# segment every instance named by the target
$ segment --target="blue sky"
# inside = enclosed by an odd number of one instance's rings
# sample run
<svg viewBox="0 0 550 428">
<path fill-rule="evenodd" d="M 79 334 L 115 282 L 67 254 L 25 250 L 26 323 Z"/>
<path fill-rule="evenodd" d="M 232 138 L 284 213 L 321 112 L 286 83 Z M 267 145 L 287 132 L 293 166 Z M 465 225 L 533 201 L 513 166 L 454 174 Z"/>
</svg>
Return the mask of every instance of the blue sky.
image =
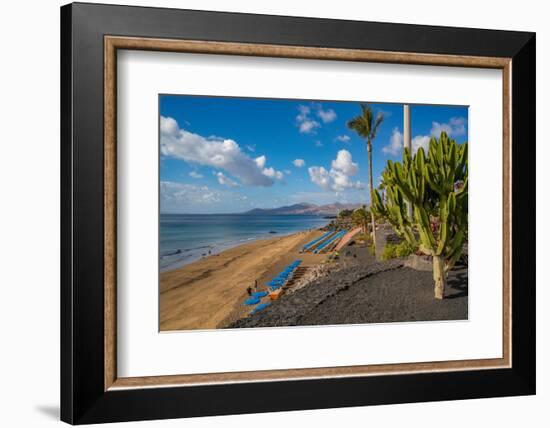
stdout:
<svg viewBox="0 0 550 428">
<path fill-rule="evenodd" d="M 160 193 L 161 212 L 194 213 L 235 213 L 258 207 L 269 208 L 303 202 L 322 204 L 338 202 L 347 203 L 368 203 L 368 160 L 365 142 L 346 126 L 347 121 L 360 113 L 359 102 L 345 102 L 160 95 Z M 427 145 L 430 135 L 439 134 L 443 129 L 460 144 L 468 140 L 468 108 L 460 106 L 411 105 L 411 133 L 413 137 L 413 149 Z M 400 160 L 402 150 L 403 108 L 401 104 L 369 103 L 375 111 L 384 114 L 384 120 L 373 143 L 373 176 L 376 185 L 388 159 Z"/>
</svg>

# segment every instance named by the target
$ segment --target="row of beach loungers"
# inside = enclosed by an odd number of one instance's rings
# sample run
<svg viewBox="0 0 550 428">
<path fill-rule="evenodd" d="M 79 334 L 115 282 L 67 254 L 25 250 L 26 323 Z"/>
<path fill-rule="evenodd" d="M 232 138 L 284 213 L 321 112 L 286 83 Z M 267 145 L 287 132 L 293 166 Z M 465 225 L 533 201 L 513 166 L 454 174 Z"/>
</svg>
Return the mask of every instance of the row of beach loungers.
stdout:
<svg viewBox="0 0 550 428">
<path fill-rule="evenodd" d="M 262 291 L 254 292 L 243 304 L 250 306 L 255 306 L 253 310 L 250 313 L 251 315 L 262 310 L 271 304 L 268 302 L 261 303 L 261 299 L 271 294 L 270 292 L 275 292 L 280 289 L 291 279 L 293 274 L 301 263 L 301 260 L 296 260 L 289 265 L 281 272 L 265 285 L 268 287 L 268 291 Z"/>
<path fill-rule="evenodd" d="M 313 240 L 308 243 L 303 247 L 302 246 L 301 252 L 307 252 L 309 251 L 318 254 L 323 251 L 327 251 L 336 246 L 339 240 L 343 238 L 346 235 L 347 231 L 345 230 L 338 232 L 333 230 L 329 230 L 320 237 Z"/>
<path fill-rule="evenodd" d="M 278 298 L 284 285 L 291 279 L 296 270 L 301 264 L 302 260 L 296 260 L 284 268 L 284 270 L 277 275 L 270 281 L 266 283 L 267 290 L 263 291 L 258 291 L 251 294 L 249 298 L 245 300 L 244 304 L 248 306 L 254 306 L 253 310 L 249 313 L 252 315 L 264 309 L 271 304 L 268 302 L 261 302 L 262 299 L 268 296 L 272 299 Z M 337 231 L 333 230 L 329 230 L 321 236 L 309 242 L 301 248 L 301 252 L 312 252 L 316 254 L 323 252 L 329 251 L 337 247 L 340 240 L 345 237 L 348 232 L 347 230 Z"/>
<path fill-rule="evenodd" d="M 342 238 L 347 232 L 346 230 L 337 233 L 324 242 L 313 251 L 316 255 L 317 254 L 326 249 L 328 249 L 327 250 L 331 248 L 331 244 L 336 244 L 338 240 Z"/>
<path fill-rule="evenodd" d="M 301 251 L 304 252 L 308 251 L 309 250 L 319 243 L 325 239 L 335 231 L 330 230 L 329 231 L 322 235 L 322 236 L 311 241 L 304 246 Z"/>
</svg>

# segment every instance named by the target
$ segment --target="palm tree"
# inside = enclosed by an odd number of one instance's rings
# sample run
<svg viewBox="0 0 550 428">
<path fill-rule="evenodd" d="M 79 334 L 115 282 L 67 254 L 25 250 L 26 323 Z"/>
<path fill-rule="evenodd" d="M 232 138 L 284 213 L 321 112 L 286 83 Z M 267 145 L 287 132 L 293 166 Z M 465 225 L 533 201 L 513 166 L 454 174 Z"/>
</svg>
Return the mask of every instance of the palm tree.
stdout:
<svg viewBox="0 0 550 428">
<path fill-rule="evenodd" d="M 361 227 L 363 233 L 367 234 L 368 228 L 368 224 L 371 219 L 371 215 L 369 211 L 368 212 L 364 204 L 362 207 L 357 209 L 353 211 L 352 216 L 352 222 L 356 225 Z"/>
<path fill-rule="evenodd" d="M 372 142 L 376 137 L 378 129 L 384 118 L 383 114 L 379 112 L 375 119 L 373 110 L 369 105 L 361 104 L 361 114 L 348 121 L 347 125 L 349 129 L 354 130 L 358 135 L 366 140 L 368 153 L 369 169 L 370 207 L 371 214 L 372 234 L 374 244 L 376 241 L 375 220 L 372 212 L 373 196 L 373 183 L 372 160 Z"/>
</svg>

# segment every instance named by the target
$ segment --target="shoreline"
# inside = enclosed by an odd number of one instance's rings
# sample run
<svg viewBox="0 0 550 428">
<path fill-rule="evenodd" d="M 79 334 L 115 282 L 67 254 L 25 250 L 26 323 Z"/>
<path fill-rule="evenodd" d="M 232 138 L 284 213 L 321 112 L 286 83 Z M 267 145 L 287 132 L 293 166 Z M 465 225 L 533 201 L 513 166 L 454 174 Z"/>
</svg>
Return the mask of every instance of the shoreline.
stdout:
<svg viewBox="0 0 550 428">
<path fill-rule="evenodd" d="M 300 233 L 307 233 L 320 230 L 320 228 L 312 228 L 299 231 L 295 231 L 286 233 L 274 233 L 272 234 L 268 233 L 240 241 L 230 241 L 222 243 L 217 243 L 210 245 L 205 245 L 204 248 L 216 248 L 215 250 L 211 250 L 211 254 L 203 254 L 189 261 L 184 258 L 173 262 L 163 268 L 159 268 L 159 272 L 161 275 L 175 270 L 180 269 L 209 257 L 216 256 L 226 251 L 260 241 L 265 241 L 283 238 Z M 183 253 L 194 250 L 193 249 L 186 249 L 180 251 Z"/>
<path fill-rule="evenodd" d="M 284 266 L 298 258 L 303 260 L 303 265 L 313 265 L 321 263 L 327 255 L 306 253 L 300 254 L 299 250 L 308 242 L 322 234 L 318 228 L 265 239 L 257 239 L 200 259 L 178 268 L 160 273 L 160 331 L 220 328 L 246 315 L 252 308 L 242 305 L 247 296 L 246 288 L 258 281 L 258 291 L 264 290 L 266 282 L 278 273 Z"/>
</svg>

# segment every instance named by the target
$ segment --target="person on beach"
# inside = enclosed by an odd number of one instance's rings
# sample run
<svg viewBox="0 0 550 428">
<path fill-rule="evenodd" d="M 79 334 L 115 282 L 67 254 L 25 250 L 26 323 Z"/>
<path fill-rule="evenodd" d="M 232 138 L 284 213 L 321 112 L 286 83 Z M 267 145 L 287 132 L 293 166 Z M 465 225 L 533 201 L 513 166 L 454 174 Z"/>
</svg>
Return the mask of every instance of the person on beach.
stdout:
<svg viewBox="0 0 550 428">
<path fill-rule="evenodd" d="M 251 286 L 247 287 L 246 291 L 249 296 L 252 296 L 252 293 L 258 291 L 258 282 L 256 279 L 253 286 Z"/>
</svg>

